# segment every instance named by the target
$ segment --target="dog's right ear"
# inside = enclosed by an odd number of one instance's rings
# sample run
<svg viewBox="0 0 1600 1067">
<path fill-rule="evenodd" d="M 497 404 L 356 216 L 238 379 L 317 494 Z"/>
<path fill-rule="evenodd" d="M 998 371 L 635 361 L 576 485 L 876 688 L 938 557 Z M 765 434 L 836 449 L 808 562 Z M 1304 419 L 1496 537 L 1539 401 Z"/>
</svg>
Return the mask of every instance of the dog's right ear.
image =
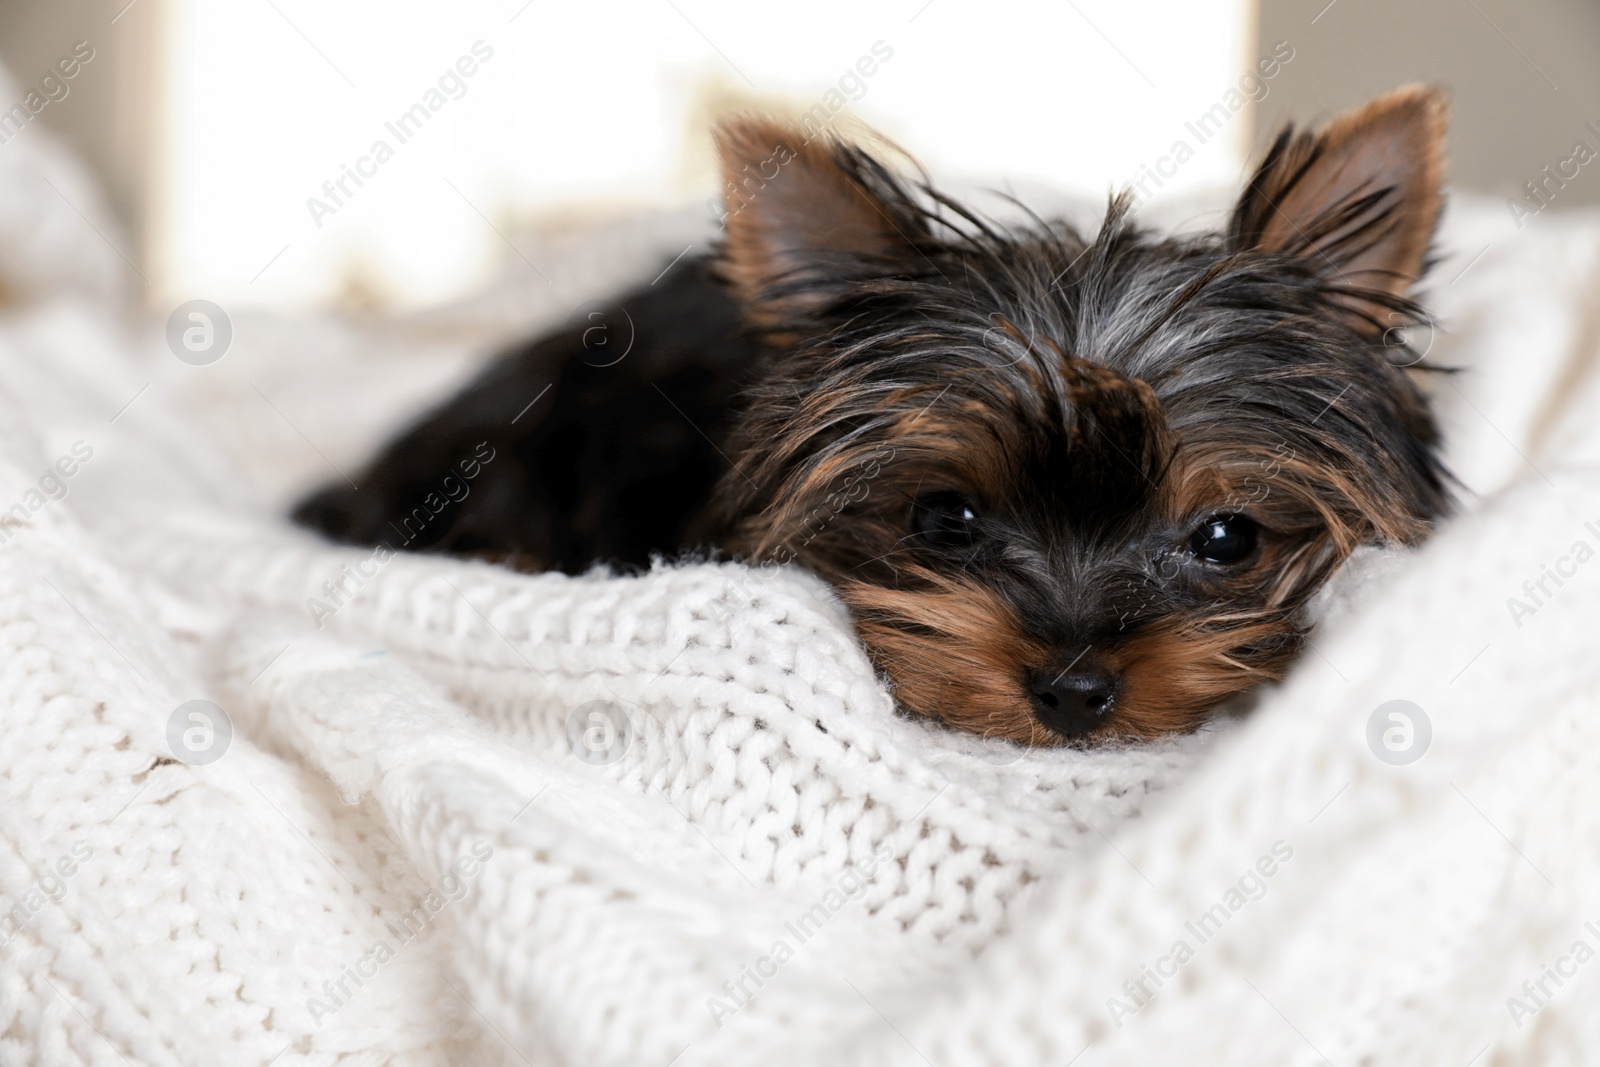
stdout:
<svg viewBox="0 0 1600 1067">
<path fill-rule="evenodd" d="M 913 256 L 912 241 L 924 232 L 919 220 L 893 203 L 898 187 L 883 167 L 861 150 L 820 137 L 806 137 L 794 126 L 766 119 L 746 118 L 725 121 L 716 132 L 725 192 L 720 271 L 745 304 L 747 317 L 757 327 L 778 331 L 802 325 L 835 300 L 853 281 L 896 274 Z"/>
<path fill-rule="evenodd" d="M 1393 300 L 1406 297 L 1427 268 L 1429 247 L 1441 212 L 1447 101 L 1442 91 L 1410 84 L 1337 117 L 1314 135 L 1289 128 L 1281 133 L 1235 208 L 1231 235 L 1236 248 L 1297 255 L 1328 279 L 1335 302 L 1347 310 L 1358 328 L 1374 333 L 1384 329 Z"/>
</svg>

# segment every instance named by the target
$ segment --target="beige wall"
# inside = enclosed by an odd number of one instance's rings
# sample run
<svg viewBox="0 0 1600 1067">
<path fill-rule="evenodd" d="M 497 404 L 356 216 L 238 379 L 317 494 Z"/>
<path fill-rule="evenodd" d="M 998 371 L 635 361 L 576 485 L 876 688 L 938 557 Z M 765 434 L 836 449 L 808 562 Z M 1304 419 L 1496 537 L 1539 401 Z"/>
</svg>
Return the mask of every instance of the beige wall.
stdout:
<svg viewBox="0 0 1600 1067">
<path fill-rule="evenodd" d="M 95 172 L 126 230 L 126 254 L 137 263 L 143 258 L 142 223 L 146 216 L 153 145 L 158 63 L 155 56 L 160 0 L 94 0 L 7 0 L 0 4 L 0 57 L 23 94 L 72 50 L 75 41 L 88 41 L 95 56 L 71 82 L 67 97 L 47 105 L 37 119 L 65 138 Z M 8 108 L 18 101 L 4 100 L 0 106 Z"/>
<path fill-rule="evenodd" d="M 1584 0 L 1338 0 L 1330 8 L 1325 0 L 1259 0 L 1260 38 L 1264 43 L 1288 39 L 1297 52 L 1256 112 L 1258 145 L 1290 117 L 1304 121 L 1324 118 L 1398 84 L 1416 79 L 1439 84 L 1452 91 L 1451 180 L 1464 187 L 1501 195 L 1520 195 L 1520 185 L 1569 156 L 1577 139 L 1600 153 L 1600 136 L 1584 127 L 1587 120 L 1600 127 L 1600 4 Z M 1600 166 L 1585 167 L 1555 196 L 1558 207 L 1600 202 Z"/>
</svg>

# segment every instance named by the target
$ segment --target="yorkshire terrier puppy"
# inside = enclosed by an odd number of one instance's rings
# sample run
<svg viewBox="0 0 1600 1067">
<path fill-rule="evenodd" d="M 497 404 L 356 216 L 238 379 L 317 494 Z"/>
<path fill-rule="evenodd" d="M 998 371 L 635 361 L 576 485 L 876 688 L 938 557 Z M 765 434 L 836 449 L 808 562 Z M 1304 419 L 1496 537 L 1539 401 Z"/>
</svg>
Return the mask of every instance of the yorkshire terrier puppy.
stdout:
<svg viewBox="0 0 1600 1067">
<path fill-rule="evenodd" d="M 507 354 L 464 391 L 393 442 L 351 488 L 336 485 L 301 504 L 295 517 L 341 541 L 503 558 L 567 572 L 713 547 L 745 560 L 795 562 L 826 579 L 852 611 L 860 637 L 903 708 L 981 734 L 1043 744 L 1149 738 L 1194 728 L 1226 699 L 1284 673 L 1305 640 L 1307 602 L 1359 544 L 1417 542 L 1450 505 L 1435 423 L 1408 370 L 1420 361 L 1403 329 L 1424 319 L 1413 299 L 1440 212 L 1445 100 L 1434 90 L 1408 86 L 1309 133 L 1286 128 L 1251 177 L 1221 233 L 1170 238 L 1139 228 L 1120 196 L 1093 235 L 1056 221 L 1006 228 L 889 169 L 865 149 L 764 119 L 728 122 L 718 134 L 727 187 L 724 235 L 713 257 L 686 261 L 616 303 L 610 328 L 634 334 L 625 359 L 597 345 L 591 320 Z M 492 449 L 470 487 L 454 471 Z"/>
</svg>

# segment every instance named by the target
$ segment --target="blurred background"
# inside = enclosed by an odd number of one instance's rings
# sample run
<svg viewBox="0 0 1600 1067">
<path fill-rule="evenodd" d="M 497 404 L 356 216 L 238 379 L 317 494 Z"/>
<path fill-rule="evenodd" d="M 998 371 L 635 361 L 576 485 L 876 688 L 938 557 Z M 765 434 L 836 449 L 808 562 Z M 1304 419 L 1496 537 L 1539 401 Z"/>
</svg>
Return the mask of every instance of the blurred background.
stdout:
<svg viewBox="0 0 1600 1067">
<path fill-rule="evenodd" d="M 1573 171 L 1577 142 L 1600 148 L 1600 6 L 1581 0 L 1260 0 L 1072 0 L 1055 6 L 1014 0 L 910 0 L 761 5 L 721 0 L 663 0 L 564 6 L 544 0 L 464 0 L 454 3 L 291 0 L 7 0 L 0 8 L 0 56 L 14 77 L 0 106 L 0 146 L 43 125 L 61 136 L 96 171 L 121 227 L 105 239 L 145 277 L 144 301 L 155 308 L 200 295 L 231 307 L 413 309 L 451 300 L 516 262 L 549 236 L 657 209 L 705 204 L 719 194 L 707 130 L 718 113 L 749 108 L 879 129 L 938 172 L 1099 196 L 1130 183 L 1143 201 L 1236 182 L 1246 159 L 1283 120 L 1317 121 L 1406 80 L 1431 80 L 1453 91 L 1452 177 L 1457 186 L 1538 208 L 1542 199 L 1572 206 L 1600 201 L 1600 176 Z"/>
</svg>

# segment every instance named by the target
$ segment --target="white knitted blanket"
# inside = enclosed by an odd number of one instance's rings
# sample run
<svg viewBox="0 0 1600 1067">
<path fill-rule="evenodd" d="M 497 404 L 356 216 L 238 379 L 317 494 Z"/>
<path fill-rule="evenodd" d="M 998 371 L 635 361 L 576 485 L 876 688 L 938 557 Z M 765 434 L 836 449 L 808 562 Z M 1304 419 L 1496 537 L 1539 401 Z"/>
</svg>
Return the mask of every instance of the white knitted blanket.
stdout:
<svg viewBox="0 0 1600 1067">
<path fill-rule="evenodd" d="M 694 564 L 628 578 L 515 575 L 482 565 L 329 548 L 285 525 L 281 504 L 373 445 L 380 429 L 449 387 L 497 339 L 557 318 L 695 236 L 674 219 L 578 247 L 535 250 L 556 285 L 518 278 L 463 306 L 397 324 L 234 317 L 232 349 L 210 367 L 181 363 L 120 295 L 142 284 L 107 244 L 118 239 L 82 175 L 34 130 L 0 150 L 0 276 L 15 297 L 0 326 L 0 1063 L 189 1064 L 1041 1064 L 1556 1064 L 1600 1061 L 1600 666 L 1594 647 L 1600 574 L 1600 218 L 1550 214 L 1518 232 L 1500 204 L 1459 211 L 1448 226 L 1434 296 L 1444 323 L 1432 357 L 1468 369 L 1438 388 L 1453 464 L 1471 489 L 1465 513 L 1421 552 L 1352 568 L 1311 654 L 1247 716 L 1178 742 L 1098 752 L 1021 751 L 895 717 L 836 601 L 807 574 Z M 1391 700 L 1409 700 L 1412 762 L 1402 764 L 1405 723 L 1374 712 Z"/>
</svg>

